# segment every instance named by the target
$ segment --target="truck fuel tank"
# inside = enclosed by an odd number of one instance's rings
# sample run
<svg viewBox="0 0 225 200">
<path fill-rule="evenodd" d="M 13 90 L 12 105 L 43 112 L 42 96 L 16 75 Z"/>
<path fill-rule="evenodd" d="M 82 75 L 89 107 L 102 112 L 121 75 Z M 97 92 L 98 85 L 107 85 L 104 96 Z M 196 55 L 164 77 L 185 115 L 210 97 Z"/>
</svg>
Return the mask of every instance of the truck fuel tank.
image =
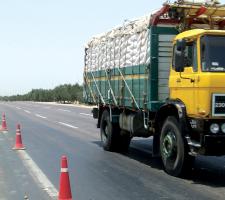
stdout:
<svg viewBox="0 0 225 200">
<path fill-rule="evenodd" d="M 123 113 L 120 114 L 119 118 L 119 122 L 120 128 L 129 132 L 130 132 L 131 136 L 145 137 L 149 137 L 150 135 L 147 129 L 144 128 L 144 123 L 143 116 L 142 112 L 133 114 L 134 113 L 128 114 L 127 114 L 123 112 Z"/>
</svg>

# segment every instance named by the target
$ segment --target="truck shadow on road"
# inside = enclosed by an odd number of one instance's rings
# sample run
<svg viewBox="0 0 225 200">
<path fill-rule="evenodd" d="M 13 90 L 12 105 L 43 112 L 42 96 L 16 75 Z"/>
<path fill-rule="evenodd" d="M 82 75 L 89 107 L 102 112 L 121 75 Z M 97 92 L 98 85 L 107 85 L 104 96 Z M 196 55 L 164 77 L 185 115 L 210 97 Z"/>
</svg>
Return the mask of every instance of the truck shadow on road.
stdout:
<svg viewBox="0 0 225 200">
<path fill-rule="evenodd" d="M 217 157 L 197 156 L 193 168 L 190 174 L 181 179 L 187 180 L 191 182 L 191 184 L 199 184 L 218 188 L 221 187 L 225 187 L 225 157 Z M 151 150 L 152 146 L 151 145 L 151 141 L 145 141 L 145 143 L 142 139 L 140 140 L 136 140 L 132 142 L 128 152 L 124 153 L 119 153 L 123 156 L 125 156 L 135 160 L 153 168 L 163 171 L 163 165 L 161 159 L 157 157 L 152 157 Z M 101 142 L 97 141 L 93 142 L 102 148 L 101 143 Z M 161 173 L 165 173 L 167 172 L 163 172 Z"/>
<path fill-rule="evenodd" d="M 163 166 L 160 158 L 156 157 L 152 157 L 151 150 L 151 140 L 149 146 L 149 141 L 145 142 L 142 141 L 144 140 L 137 141 L 139 140 L 135 140 L 134 142 L 132 141 L 130 146 L 128 152 L 119 153 L 123 156 L 129 157 L 131 159 L 135 160 L 144 164 L 160 170 L 163 170 Z M 97 144 L 98 146 L 102 148 L 102 145 L 100 141 L 94 141 L 93 143 Z"/>
<path fill-rule="evenodd" d="M 195 161 L 193 168 L 193 170 L 189 178 L 188 176 L 188 179 L 194 182 L 192 183 L 194 184 L 200 184 L 209 186 L 214 187 L 225 187 L 225 157 L 199 156 L 198 156 Z"/>
</svg>

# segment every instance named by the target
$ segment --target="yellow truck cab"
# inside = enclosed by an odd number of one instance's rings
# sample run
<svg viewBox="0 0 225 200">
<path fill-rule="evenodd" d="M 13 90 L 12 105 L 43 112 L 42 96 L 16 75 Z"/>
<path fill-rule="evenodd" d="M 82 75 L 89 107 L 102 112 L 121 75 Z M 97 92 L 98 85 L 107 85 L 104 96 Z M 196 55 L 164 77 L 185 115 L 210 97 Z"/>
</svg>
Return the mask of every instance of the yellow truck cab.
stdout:
<svg viewBox="0 0 225 200">
<path fill-rule="evenodd" d="M 174 40 L 174 52 L 169 81 L 170 95 L 171 99 L 177 98 L 183 101 L 186 106 L 188 116 L 195 118 L 213 119 L 218 118 L 224 118 L 225 114 L 225 103 L 222 103 L 225 99 L 225 31 L 215 30 L 210 30 L 196 29 L 194 30 L 186 31 L 178 35 Z M 183 48 L 180 52 L 177 48 Z M 180 47 L 181 44 L 185 46 Z"/>
<path fill-rule="evenodd" d="M 217 30 L 212 30 L 196 29 L 194 30 L 186 31 L 176 36 L 173 43 L 174 45 L 173 61 L 172 62 L 169 80 L 170 96 L 171 99 L 178 99 L 185 105 L 187 118 L 190 122 L 192 130 L 189 134 L 191 138 L 187 138 L 190 144 L 193 144 L 192 152 L 196 154 L 196 149 L 202 152 L 197 152 L 199 153 L 213 155 L 223 155 L 225 150 L 224 147 L 225 137 L 224 139 L 225 131 L 225 58 L 224 54 L 225 50 L 225 31 Z M 201 147 L 204 143 L 204 148 L 198 148 L 194 149 L 194 147 Z"/>
<path fill-rule="evenodd" d="M 169 174 L 178 175 L 191 167 L 195 155 L 211 155 L 216 156 L 225 155 L 225 32 L 224 28 L 225 22 L 225 7 L 217 2 L 213 1 L 204 4 L 198 2 L 180 1 L 181 4 L 173 4 L 169 5 L 168 15 L 180 22 L 180 33 L 175 36 L 173 40 L 173 52 L 168 83 L 169 91 L 169 98 L 165 105 L 161 107 L 158 116 L 167 114 L 167 118 L 163 118 L 161 125 L 159 141 L 160 145 L 160 152 L 165 169 Z M 181 164 L 175 165 L 176 161 Z M 181 139 L 178 135 L 182 135 Z"/>
</svg>

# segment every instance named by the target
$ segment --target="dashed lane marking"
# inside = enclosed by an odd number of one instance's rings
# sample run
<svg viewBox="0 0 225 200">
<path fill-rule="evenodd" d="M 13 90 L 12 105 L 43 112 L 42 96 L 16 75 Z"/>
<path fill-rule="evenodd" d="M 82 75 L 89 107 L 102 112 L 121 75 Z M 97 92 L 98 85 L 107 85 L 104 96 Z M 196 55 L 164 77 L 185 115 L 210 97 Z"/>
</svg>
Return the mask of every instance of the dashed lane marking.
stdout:
<svg viewBox="0 0 225 200">
<path fill-rule="evenodd" d="M 77 129 L 78 127 L 72 125 L 62 122 L 57 122 L 60 124 L 74 129 Z"/>
<path fill-rule="evenodd" d="M 23 111 L 29 114 L 32 113 L 30 111 L 26 110 Z"/>
<path fill-rule="evenodd" d="M 21 108 L 19 107 L 15 107 L 19 110 L 21 110 Z"/>
<path fill-rule="evenodd" d="M 59 111 L 70 112 L 72 112 L 70 110 L 62 109 L 58 109 Z"/>
<path fill-rule="evenodd" d="M 90 116 L 94 116 L 92 114 L 82 113 L 80 113 L 80 115 Z"/>
<path fill-rule="evenodd" d="M 27 169 L 28 169 L 30 174 L 34 177 L 34 179 L 40 186 L 43 190 L 47 192 L 47 193 L 52 199 L 56 199 L 58 194 L 58 192 L 57 190 L 47 177 L 38 166 L 32 159 L 26 151 L 18 151 L 18 153 Z"/>
<path fill-rule="evenodd" d="M 35 116 L 41 118 L 46 119 L 47 117 L 37 114 L 35 114 Z"/>
</svg>

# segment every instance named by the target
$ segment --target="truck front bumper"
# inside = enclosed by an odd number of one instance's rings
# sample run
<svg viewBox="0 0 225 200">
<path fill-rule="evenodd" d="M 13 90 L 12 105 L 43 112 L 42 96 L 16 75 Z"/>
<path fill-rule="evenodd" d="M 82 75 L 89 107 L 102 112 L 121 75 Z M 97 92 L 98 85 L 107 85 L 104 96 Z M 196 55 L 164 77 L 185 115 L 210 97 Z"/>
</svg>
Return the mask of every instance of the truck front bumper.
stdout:
<svg viewBox="0 0 225 200">
<path fill-rule="evenodd" d="M 225 135 L 204 135 L 203 145 L 202 145 L 204 152 L 205 156 L 206 155 L 218 156 L 225 155 Z"/>
</svg>

